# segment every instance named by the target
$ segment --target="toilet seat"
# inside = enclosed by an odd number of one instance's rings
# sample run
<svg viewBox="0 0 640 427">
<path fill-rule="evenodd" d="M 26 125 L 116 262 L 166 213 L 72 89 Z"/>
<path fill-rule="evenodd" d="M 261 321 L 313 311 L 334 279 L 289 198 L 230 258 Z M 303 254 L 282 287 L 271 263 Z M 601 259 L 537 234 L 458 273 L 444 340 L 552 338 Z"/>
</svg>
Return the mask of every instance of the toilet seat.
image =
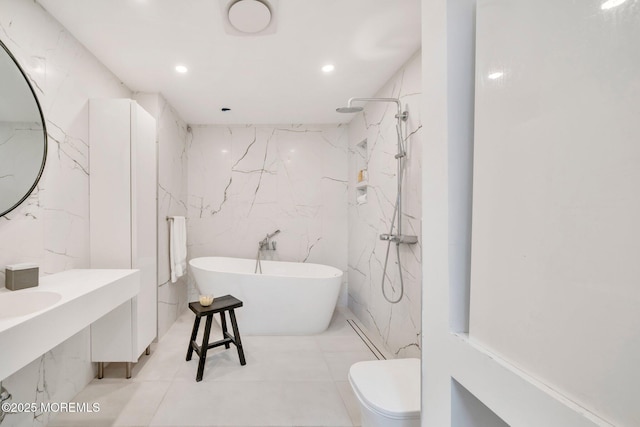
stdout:
<svg viewBox="0 0 640 427">
<path fill-rule="evenodd" d="M 420 414 L 420 359 L 411 358 L 390 360 L 358 362 L 351 366 L 349 373 L 349 380 L 356 395 L 363 405 L 375 412 L 392 419 L 406 419 L 419 418 Z"/>
</svg>

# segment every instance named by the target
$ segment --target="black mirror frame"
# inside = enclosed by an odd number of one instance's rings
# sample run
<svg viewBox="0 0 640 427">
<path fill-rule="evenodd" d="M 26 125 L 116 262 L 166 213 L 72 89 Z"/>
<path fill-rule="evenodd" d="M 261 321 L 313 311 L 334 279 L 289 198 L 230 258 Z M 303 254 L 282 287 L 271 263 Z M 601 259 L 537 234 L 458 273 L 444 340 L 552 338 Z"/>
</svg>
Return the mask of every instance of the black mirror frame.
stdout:
<svg viewBox="0 0 640 427">
<path fill-rule="evenodd" d="M 12 211 L 22 204 L 32 193 L 41 179 L 44 169 L 46 163 L 48 147 L 48 137 L 45 120 L 39 100 L 27 75 L 7 46 L 0 39 L 0 45 L 13 61 L 25 80 L 34 98 L 38 109 L 42 124 L 42 128 L 44 136 L 44 142 L 43 157 L 41 166 L 37 176 L 35 179 L 33 184 L 21 199 L 16 203 L 5 211 L 0 213 L 1 218 Z"/>
</svg>

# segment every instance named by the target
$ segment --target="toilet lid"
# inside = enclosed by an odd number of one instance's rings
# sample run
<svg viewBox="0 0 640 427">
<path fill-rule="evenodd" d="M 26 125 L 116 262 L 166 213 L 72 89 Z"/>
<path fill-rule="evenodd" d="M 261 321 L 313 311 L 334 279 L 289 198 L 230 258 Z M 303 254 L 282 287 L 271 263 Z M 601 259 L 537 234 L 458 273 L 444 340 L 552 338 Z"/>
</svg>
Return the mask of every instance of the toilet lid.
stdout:
<svg viewBox="0 0 640 427">
<path fill-rule="evenodd" d="M 401 359 L 358 362 L 351 366 L 349 373 L 349 379 L 355 392 L 362 401 L 376 411 L 393 418 L 406 418 L 419 416 L 420 410 L 420 360 L 413 358 L 408 359 Z"/>
</svg>

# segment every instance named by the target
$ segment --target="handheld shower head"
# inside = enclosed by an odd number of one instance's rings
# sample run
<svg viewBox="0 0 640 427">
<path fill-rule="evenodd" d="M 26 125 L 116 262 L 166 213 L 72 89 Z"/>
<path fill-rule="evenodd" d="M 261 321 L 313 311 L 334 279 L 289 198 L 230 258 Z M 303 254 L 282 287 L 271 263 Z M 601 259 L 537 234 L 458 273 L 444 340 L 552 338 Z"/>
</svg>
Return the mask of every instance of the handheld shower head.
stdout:
<svg viewBox="0 0 640 427">
<path fill-rule="evenodd" d="M 346 107 L 340 107 L 335 110 L 339 113 L 355 113 L 363 111 L 363 107 L 355 106 L 348 106 Z"/>
<path fill-rule="evenodd" d="M 272 233 L 267 236 L 268 238 L 272 238 L 273 237 L 281 232 L 280 229 L 278 229 Z"/>
</svg>

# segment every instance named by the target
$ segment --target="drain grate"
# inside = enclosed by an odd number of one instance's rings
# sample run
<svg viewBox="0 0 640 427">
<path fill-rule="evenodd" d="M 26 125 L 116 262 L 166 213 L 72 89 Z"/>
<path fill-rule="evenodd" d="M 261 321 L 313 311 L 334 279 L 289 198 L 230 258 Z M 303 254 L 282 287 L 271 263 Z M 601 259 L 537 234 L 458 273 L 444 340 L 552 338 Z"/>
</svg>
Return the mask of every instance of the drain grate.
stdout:
<svg viewBox="0 0 640 427">
<path fill-rule="evenodd" d="M 375 357 L 379 360 L 386 360 L 385 356 L 371 340 L 359 325 L 354 321 L 350 319 L 347 319 L 347 323 L 351 326 L 355 333 L 359 336 L 362 341 L 369 349 Z"/>
</svg>

